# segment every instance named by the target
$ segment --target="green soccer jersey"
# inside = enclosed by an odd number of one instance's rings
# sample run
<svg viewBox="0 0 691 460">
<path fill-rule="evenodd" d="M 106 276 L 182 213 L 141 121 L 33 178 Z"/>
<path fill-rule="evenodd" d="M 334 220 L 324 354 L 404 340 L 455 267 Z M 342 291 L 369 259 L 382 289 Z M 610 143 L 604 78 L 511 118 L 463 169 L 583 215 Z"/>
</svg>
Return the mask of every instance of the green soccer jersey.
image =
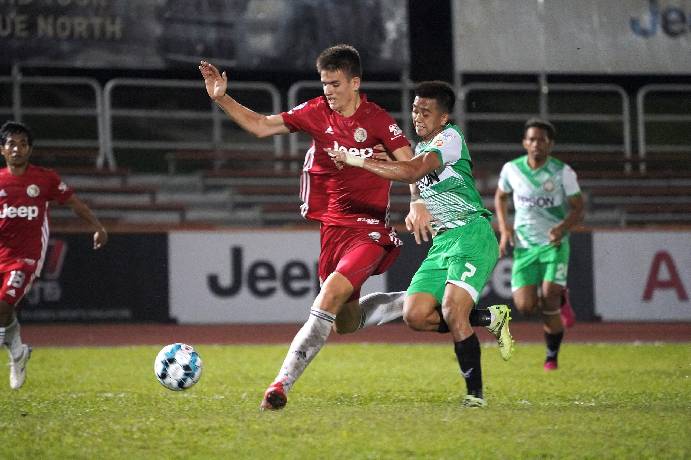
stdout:
<svg viewBox="0 0 691 460">
<path fill-rule="evenodd" d="M 490 217 L 491 213 L 484 206 L 480 195 L 476 187 L 472 172 L 472 164 L 469 152 L 462 133 L 459 127 L 450 123 L 429 142 L 421 142 L 416 145 L 415 154 L 417 156 L 433 151 L 440 159 L 441 167 L 417 181 L 420 194 L 433 218 L 432 227 L 435 233 L 444 230 L 463 226 L 479 216 Z"/>
<path fill-rule="evenodd" d="M 505 164 L 501 171 L 498 183 L 498 187 L 504 192 L 513 194 L 513 201 L 515 212 L 514 223 L 516 248 L 530 248 L 549 244 L 549 230 L 563 220 L 567 212 L 567 198 L 581 193 L 575 173 L 571 167 L 556 158 L 550 157 L 544 165 L 534 170 L 528 165 L 528 157 L 525 155 Z"/>
</svg>

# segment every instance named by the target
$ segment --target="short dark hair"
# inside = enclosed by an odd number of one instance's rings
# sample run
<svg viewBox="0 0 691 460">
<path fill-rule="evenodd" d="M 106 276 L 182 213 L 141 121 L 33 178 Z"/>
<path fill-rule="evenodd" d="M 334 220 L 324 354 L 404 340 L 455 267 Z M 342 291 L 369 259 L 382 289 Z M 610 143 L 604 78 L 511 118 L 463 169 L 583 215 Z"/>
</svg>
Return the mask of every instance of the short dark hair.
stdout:
<svg viewBox="0 0 691 460">
<path fill-rule="evenodd" d="M 556 134 L 556 130 L 553 124 L 546 120 L 538 118 L 532 118 L 527 120 L 524 126 L 524 138 L 529 128 L 538 128 L 544 130 L 550 140 L 555 140 Z"/>
<path fill-rule="evenodd" d="M 22 134 L 22 133 L 26 135 L 29 146 L 33 146 L 33 135 L 29 127 L 22 123 L 13 121 L 7 121 L 0 128 L 0 145 L 4 145 L 6 141 L 10 134 Z"/>
<path fill-rule="evenodd" d="M 422 98 L 427 98 L 436 100 L 438 105 L 442 112 L 450 114 L 453 113 L 456 97 L 454 89 L 449 83 L 443 81 L 436 80 L 432 81 L 423 81 L 416 85 L 415 90 L 415 95 Z"/>
<path fill-rule="evenodd" d="M 340 70 L 351 78 L 356 77 L 362 78 L 362 70 L 359 52 L 353 46 L 346 44 L 339 44 L 328 48 L 321 52 L 316 61 L 316 67 L 319 73 L 324 70 L 329 71 L 336 71 Z"/>
</svg>

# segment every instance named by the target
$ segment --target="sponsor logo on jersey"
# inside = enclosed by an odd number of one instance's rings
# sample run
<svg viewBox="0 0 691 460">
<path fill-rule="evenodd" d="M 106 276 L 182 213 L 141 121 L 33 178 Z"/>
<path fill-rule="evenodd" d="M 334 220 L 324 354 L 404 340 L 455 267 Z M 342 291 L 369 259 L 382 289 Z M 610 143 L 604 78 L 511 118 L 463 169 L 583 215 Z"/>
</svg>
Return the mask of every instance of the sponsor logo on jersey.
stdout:
<svg viewBox="0 0 691 460">
<path fill-rule="evenodd" d="M 417 181 L 418 187 L 421 191 L 441 181 L 436 171 L 433 171 L 428 174 Z"/>
<path fill-rule="evenodd" d="M 376 225 L 380 223 L 380 221 L 379 219 L 371 218 L 359 217 L 361 218 L 357 218 L 357 222 L 364 222 L 370 225 Z"/>
<path fill-rule="evenodd" d="M 554 191 L 555 187 L 555 185 L 553 181 L 551 180 L 547 180 L 547 181 L 543 183 L 543 190 L 547 192 L 551 192 Z"/>
<path fill-rule="evenodd" d="M 0 197 L 5 197 L 7 196 L 7 192 L 3 189 L 0 189 Z"/>
<path fill-rule="evenodd" d="M 26 192 L 29 197 L 33 198 L 37 197 L 40 193 L 40 189 L 37 185 L 33 184 L 32 184 L 27 187 Z"/>
<path fill-rule="evenodd" d="M 334 133 L 332 126 L 328 126 L 328 128 L 323 132 L 326 134 L 328 134 L 333 135 Z"/>
<path fill-rule="evenodd" d="M 355 141 L 360 143 L 364 142 L 367 138 L 368 134 L 366 130 L 362 127 L 358 127 L 354 132 L 354 137 Z"/>
<path fill-rule="evenodd" d="M 536 197 L 517 195 L 517 199 L 519 207 L 528 208 L 535 207 L 542 208 L 555 207 L 555 201 L 553 197 L 546 197 L 542 196 Z"/>
<path fill-rule="evenodd" d="M 334 141 L 333 150 L 342 151 L 351 154 L 355 156 L 363 157 L 364 158 L 371 157 L 373 153 L 373 148 L 369 147 L 370 148 L 363 148 L 359 149 L 354 147 L 350 147 L 342 146 L 336 141 Z"/>
<path fill-rule="evenodd" d="M 25 218 L 29 220 L 32 220 L 38 217 L 39 213 L 39 209 L 38 206 L 8 206 L 6 202 L 0 210 L 0 218 Z"/>
<path fill-rule="evenodd" d="M 16 293 L 15 289 L 9 289 L 7 292 L 7 294 L 13 297 L 16 297 Z"/>
<path fill-rule="evenodd" d="M 400 127 L 396 124 L 390 124 L 388 128 L 391 133 L 393 137 L 391 138 L 393 139 L 402 135 L 402 131 Z"/>
</svg>

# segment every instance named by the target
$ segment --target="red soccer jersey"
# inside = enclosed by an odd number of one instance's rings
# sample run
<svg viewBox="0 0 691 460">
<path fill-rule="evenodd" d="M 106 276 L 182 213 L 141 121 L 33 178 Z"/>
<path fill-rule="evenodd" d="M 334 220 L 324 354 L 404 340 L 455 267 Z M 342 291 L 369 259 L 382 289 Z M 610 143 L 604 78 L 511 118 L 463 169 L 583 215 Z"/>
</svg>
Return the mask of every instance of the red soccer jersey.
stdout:
<svg viewBox="0 0 691 460">
<path fill-rule="evenodd" d="M 391 182 L 363 169 L 347 167 L 339 171 L 324 149 L 328 148 L 345 150 L 357 156 L 371 157 L 374 145 L 381 144 L 390 152 L 410 144 L 394 119 L 379 106 L 368 101 L 365 95 L 361 94 L 361 104 L 351 117 L 344 117 L 330 108 L 324 96 L 312 99 L 282 114 L 284 122 L 292 132 L 301 131 L 308 133 L 314 140 L 306 155 L 301 183 L 302 213 L 304 217 L 329 225 L 356 227 L 388 226 L 389 195 Z"/>
<path fill-rule="evenodd" d="M 39 265 L 37 275 L 44 258 L 49 236 L 48 207 L 50 200 L 63 203 L 73 195 L 73 190 L 63 183 L 55 171 L 37 166 L 29 165 L 23 175 L 16 176 L 11 174 L 8 168 L 0 169 L 0 271 L 11 269 L 19 260 L 30 259 Z"/>
</svg>

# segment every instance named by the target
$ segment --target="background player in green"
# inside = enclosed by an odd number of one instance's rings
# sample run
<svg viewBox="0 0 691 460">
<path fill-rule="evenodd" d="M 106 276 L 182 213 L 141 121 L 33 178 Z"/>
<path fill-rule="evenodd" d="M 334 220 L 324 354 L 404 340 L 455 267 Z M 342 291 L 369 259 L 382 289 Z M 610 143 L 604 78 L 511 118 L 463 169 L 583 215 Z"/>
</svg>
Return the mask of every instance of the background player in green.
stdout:
<svg viewBox="0 0 691 460">
<path fill-rule="evenodd" d="M 340 168 L 345 164 L 362 168 L 388 179 L 417 184 L 420 194 L 432 216 L 433 242 L 427 256 L 415 274 L 408 289 L 404 307 L 404 318 L 408 324 L 423 325 L 441 321 L 436 310 L 440 304 L 443 318 L 454 340 L 454 349 L 468 390 L 462 404 L 472 407 L 486 406 L 483 393 L 480 344 L 468 317 L 498 259 L 498 244 L 490 223 L 491 214 L 483 205 L 473 177 L 470 155 L 459 127 L 450 122 L 456 95 L 451 86 L 442 81 L 421 82 L 416 88 L 412 112 L 416 132 L 422 139 L 416 147 L 416 154 L 412 160 L 385 162 L 358 157 L 346 152 L 328 149 L 329 153 Z"/>
<path fill-rule="evenodd" d="M 514 304 L 521 313 L 528 315 L 540 311 L 542 315 L 547 349 L 544 370 L 556 370 L 559 349 L 564 333 L 564 322 L 560 316 L 561 306 L 567 279 L 569 252 L 568 231 L 582 220 L 584 204 L 575 172 L 566 164 L 550 156 L 554 144 L 555 130 L 551 123 L 538 119 L 529 119 L 525 125 L 523 146 L 527 154 L 505 164 L 501 171 L 495 196 L 495 205 L 500 233 L 500 253 L 505 256 L 509 245 L 513 245 L 512 287 Z M 513 229 L 508 222 L 507 204 L 509 194 L 513 194 L 515 214 Z"/>
</svg>

